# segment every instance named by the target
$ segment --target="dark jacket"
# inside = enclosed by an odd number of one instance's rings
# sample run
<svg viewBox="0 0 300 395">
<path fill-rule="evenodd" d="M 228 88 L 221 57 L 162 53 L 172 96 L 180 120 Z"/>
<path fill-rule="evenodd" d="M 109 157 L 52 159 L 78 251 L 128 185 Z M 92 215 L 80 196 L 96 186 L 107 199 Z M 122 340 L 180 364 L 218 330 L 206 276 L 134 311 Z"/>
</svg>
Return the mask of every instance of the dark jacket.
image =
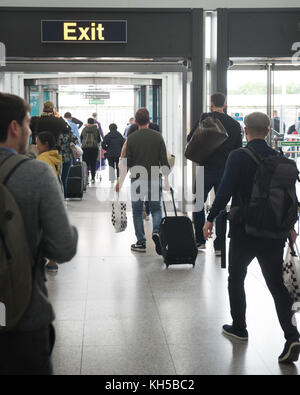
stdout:
<svg viewBox="0 0 300 395">
<path fill-rule="evenodd" d="M 71 131 L 70 126 L 65 122 L 63 118 L 58 118 L 53 115 L 43 115 L 36 117 L 32 117 L 30 126 L 32 131 L 32 141 L 34 145 L 37 134 L 44 131 L 48 131 L 52 132 L 55 137 L 58 143 L 59 136 L 64 133 Z"/>
<path fill-rule="evenodd" d="M 209 214 L 207 220 L 213 222 L 220 212 L 225 209 L 231 198 L 232 198 L 231 208 L 247 205 L 250 201 L 257 165 L 242 149 L 232 151 L 228 158 L 221 183 L 219 186 L 216 196 Z M 247 146 L 259 153 L 262 157 L 266 157 L 270 155 L 278 155 L 263 139 L 254 139 Z M 237 226 L 234 234 L 239 234 L 242 230 Z"/>
<path fill-rule="evenodd" d="M 83 122 L 74 117 L 72 117 L 71 120 L 74 124 L 75 123 L 79 130 L 82 126 L 83 124 Z"/>
<path fill-rule="evenodd" d="M 120 156 L 123 145 L 125 142 L 125 140 L 121 134 L 117 131 L 111 131 L 105 136 L 103 141 L 101 145 L 102 147 L 106 152 L 106 157 L 109 158 L 119 158 Z"/>
<path fill-rule="evenodd" d="M 206 117 L 214 115 L 220 120 L 226 130 L 228 134 L 228 139 L 206 160 L 205 166 L 215 168 L 221 169 L 225 167 L 225 164 L 230 152 L 242 146 L 242 132 L 240 124 L 235 120 L 231 117 L 223 113 L 216 112 L 212 113 L 206 113 L 202 115 L 201 120 L 205 119 Z M 193 135 L 199 124 L 199 121 L 197 121 L 187 138 L 187 141 L 190 141 Z"/>
</svg>

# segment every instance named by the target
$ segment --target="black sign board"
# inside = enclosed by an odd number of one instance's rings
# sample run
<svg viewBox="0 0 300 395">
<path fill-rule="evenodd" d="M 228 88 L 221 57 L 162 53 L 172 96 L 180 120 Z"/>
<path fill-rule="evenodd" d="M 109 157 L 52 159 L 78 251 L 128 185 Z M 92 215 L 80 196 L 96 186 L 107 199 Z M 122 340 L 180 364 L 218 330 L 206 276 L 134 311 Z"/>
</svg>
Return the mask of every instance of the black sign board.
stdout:
<svg viewBox="0 0 300 395">
<path fill-rule="evenodd" d="M 57 20 L 43 20 L 41 23 L 41 37 L 42 43 L 127 43 L 127 21 L 89 20 L 90 21 L 84 20 L 83 21 L 77 20 L 69 20 L 65 21 Z"/>
</svg>

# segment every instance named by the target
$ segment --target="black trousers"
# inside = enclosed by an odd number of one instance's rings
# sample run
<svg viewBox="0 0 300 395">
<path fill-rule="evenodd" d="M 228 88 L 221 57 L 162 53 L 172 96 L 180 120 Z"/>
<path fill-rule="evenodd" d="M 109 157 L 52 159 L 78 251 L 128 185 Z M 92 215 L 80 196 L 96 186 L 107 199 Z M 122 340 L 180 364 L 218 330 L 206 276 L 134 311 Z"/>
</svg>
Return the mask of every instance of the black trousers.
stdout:
<svg viewBox="0 0 300 395">
<path fill-rule="evenodd" d="M 99 150 L 98 148 L 84 148 L 83 151 L 83 159 L 87 164 L 88 169 L 90 169 L 91 173 L 92 179 L 95 179 L 96 170 L 96 166 Z"/>
<path fill-rule="evenodd" d="M 229 254 L 229 279 L 228 284 L 231 312 L 234 327 L 239 330 L 246 330 L 246 298 L 244 288 L 244 283 L 247 273 L 247 269 L 252 260 L 256 257 L 260 265 L 266 283 L 273 297 L 279 321 L 285 336 L 287 340 L 299 339 L 299 334 L 296 327 L 292 323 L 293 312 L 292 310 L 293 302 L 283 282 L 283 256 L 285 241 L 279 240 L 261 239 L 249 236 L 244 233 L 231 238 Z"/>
<path fill-rule="evenodd" d="M 51 323 L 48 327 L 37 331 L 25 332 L 15 332 L 5 333 L 0 335 L 0 375 L 53 375 L 51 356 L 55 341 L 55 330 Z"/>
<path fill-rule="evenodd" d="M 119 175 L 119 166 L 118 168 L 119 162 L 119 157 L 108 157 L 109 169 L 109 179 L 110 181 L 114 181 L 115 180 L 115 176 L 116 174 L 118 179 Z"/>
</svg>

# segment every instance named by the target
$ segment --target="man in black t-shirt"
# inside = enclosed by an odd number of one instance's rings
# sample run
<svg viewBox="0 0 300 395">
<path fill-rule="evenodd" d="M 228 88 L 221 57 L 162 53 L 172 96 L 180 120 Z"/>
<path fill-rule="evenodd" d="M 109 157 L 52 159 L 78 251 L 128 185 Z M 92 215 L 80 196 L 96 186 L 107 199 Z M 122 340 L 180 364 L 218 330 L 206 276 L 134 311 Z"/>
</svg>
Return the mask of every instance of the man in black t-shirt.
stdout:
<svg viewBox="0 0 300 395">
<path fill-rule="evenodd" d="M 242 147 L 242 133 L 240 123 L 223 112 L 226 106 L 226 96 L 222 93 L 216 93 L 211 96 L 211 113 L 204 113 L 201 117 L 201 121 L 209 116 L 214 116 L 218 118 L 225 128 L 228 134 L 228 138 L 206 161 L 204 165 L 204 203 L 207 199 L 208 195 L 213 187 L 215 192 L 216 193 L 223 175 L 226 160 L 232 150 Z M 204 207 L 202 210 L 193 212 L 193 218 L 197 244 L 199 250 L 205 248 L 205 242 L 202 229 L 205 223 L 205 218 Z M 221 256 L 221 247 L 220 243 L 221 235 L 221 221 L 223 213 L 222 211 L 216 220 L 216 237 L 214 244 L 215 252 L 217 256 Z M 199 124 L 198 120 L 188 136 L 187 140 L 190 141 Z M 200 192 L 197 190 L 196 194 Z"/>
</svg>

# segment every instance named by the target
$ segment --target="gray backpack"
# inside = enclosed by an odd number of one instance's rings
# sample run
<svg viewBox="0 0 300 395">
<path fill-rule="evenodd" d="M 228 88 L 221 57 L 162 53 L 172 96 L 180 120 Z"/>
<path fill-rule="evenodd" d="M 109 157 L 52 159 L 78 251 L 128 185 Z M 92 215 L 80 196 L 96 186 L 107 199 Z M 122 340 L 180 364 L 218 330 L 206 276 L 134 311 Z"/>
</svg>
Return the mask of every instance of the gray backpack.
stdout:
<svg viewBox="0 0 300 395">
<path fill-rule="evenodd" d="M 24 314 L 29 304 L 32 291 L 32 276 L 33 258 L 31 254 L 26 236 L 23 218 L 19 208 L 13 196 L 7 188 L 5 184 L 13 172 L 20 164 L 29 159 L 24 156 L 18 155 L 11 155 L 0 167 L 0 334 L 14 329 Z"/>
</svg>

